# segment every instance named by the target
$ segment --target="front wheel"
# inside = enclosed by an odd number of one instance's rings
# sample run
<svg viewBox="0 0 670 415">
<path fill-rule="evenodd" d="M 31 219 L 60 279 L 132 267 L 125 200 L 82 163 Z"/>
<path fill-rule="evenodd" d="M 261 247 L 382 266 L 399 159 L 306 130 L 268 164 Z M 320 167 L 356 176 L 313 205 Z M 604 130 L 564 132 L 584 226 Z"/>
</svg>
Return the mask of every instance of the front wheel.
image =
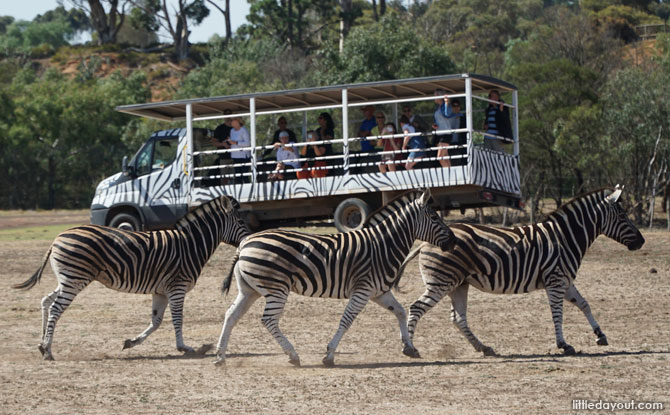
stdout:
<svg viewBox="0 0 670 415">
<path fill-rule="evenodd" d="M 133 231 L 137 231 L 141 230 L 141 224 L 139 219 L 136 215 L 128 213 L 120 213 L 115 215 L 109 223 L 109 226 L 125 230 Z"/>
<path fill-rule="evenodd" d="M 341 232 L 347 232 L 362 229 L 371 212 L 370 206 L 363 200 L 356 198 L 350 198 L 341 202 L 336 209 L 334 215 L 334 223 L 336 228 Z"/>
</svg>

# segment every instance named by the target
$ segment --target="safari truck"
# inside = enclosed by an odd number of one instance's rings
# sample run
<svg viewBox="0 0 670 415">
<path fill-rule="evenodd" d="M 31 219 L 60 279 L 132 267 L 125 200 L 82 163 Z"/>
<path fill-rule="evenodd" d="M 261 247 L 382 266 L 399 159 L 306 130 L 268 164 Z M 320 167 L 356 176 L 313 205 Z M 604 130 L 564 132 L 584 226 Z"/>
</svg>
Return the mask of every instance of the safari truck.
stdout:
<svg viewBox="0 0 670 415">
<path fill-rule="evenodd" d="M 276 225 L 280 222 L 332 218 L 340 232 L 359 228 L 372 212 L 404 190 L 427 187 L 431 189 L 437 209 L 446 210 L 490 206 L 521 207 L 522 199 L 520 186 L 517 90 L 514 85 L 491 77 L 468 73 L 460 74 L 181 100 L 121 106 L 115 108 L 121 112 L 180 124 L 184 127 L 155 131 L 131 159 L 123 158 L 121 171 L 99 183 L 91 207 L 91 223 L 131 229 L 169 228 L 190 209 L 220 195 L 230 195 L 241 203 L 241 212 L 252 229 Z M 376 136 L 359 137 L 358 130 L 362 109 L 372 105 L 397 126 L 399 107 L 411 106 L 430 125 L 427 130 L 406 133 L 399 129 L 395 134 L 379 130 Z M 294 149 L 294 166 L 277 170 L 277 159 L 262 156 L 277 148 L 268 136 L 274 121 L 280 114 L 291 120 L 298 139 L 284 146 Z M 232 117 L 244 117 L 251 144 L 242 148 L 219 148 L 212 144 L 212 127 Z M 494 151 L 481 144 L 491 133 L 483 130 L 488 104 L 502 105 L 510 115 L 511 135 L 494 137 L 505 143 L 503 151 Z M 433 114 L 444 95 L 452 102 L 459 101 L 465 118 L 458 129 L 439 129 L 433 123 Z M 302 137 L 316 125 L 317 115 L 326 113 L 334 120 L 333 135 L 306 142 Z M 409 155 L 418 149 L 402 148 L 383 149 L 386 140 L 410 141 L 414 136 L 423 138 L 423 158 L 412 160 Z M 459 134 L 463 142 L 448 146 L 448 155 L 433 140 L 446 134 Z M 251 157 L 241 160 L 225 156 L 244 149 Z M 330 149 L 324 154 L 305 151 L 306 145 Z M 488 99 L 493 89 L 510 102 Z M 361 142 L 371 141 L 377 147 L 363 152 Z M 380 164 L 398 166 L 394 171 L 381 172 Z M 413 168 L 406 169 L 408 160 L 418 162 Z M 275 172 L 283 173 L 281 180 L 272 180 Z M 439 160 L 451 160 L 446 168 Z"/>
</svg>

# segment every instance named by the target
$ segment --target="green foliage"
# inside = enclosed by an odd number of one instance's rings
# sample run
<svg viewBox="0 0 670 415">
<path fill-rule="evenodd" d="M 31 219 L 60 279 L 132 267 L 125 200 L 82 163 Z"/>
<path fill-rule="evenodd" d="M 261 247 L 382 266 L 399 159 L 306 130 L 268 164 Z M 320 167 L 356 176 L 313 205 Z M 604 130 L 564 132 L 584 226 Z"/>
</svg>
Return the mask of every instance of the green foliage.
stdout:
<svg viewBox="0 0 670 415">
<path fill-rule="evenodd" d="M 345 42 L 343 51 L 341 55 L 333 53 L 329 56 L 332 60 L 331 69 L 326 76 L 329 83 L 341 83 L 360 82 L 434 75 L 452 73 L 455 67 L 444 49 L 434 45 L 426 40 L 416 37 L 413 30 L 400 17 L 393 13 L 387 13 L 380 21 L 369 26 L 354 28 Z"/>
<path fill-rule="evenodd" d="M 132 142 L 133 148 L 129 150 L 120 139 L 127 127 L 128 117 L 114 111 L 114 107 L 122 103 L 143 102 L 149 98 L 143 73 L 135 73 L 127 77 L 117 73 L 106 79 L 89 79 L 85 81 L 67 78 L 55 70 L 50 70 L 38 79 L 27 69 L 23 69 L 5 93 L 10 105 L 4 112 L 7 129 L 3 129 L 2 143 L 3 149 L 2 167 L 6 173 L 0 198 L 0 206 L 7 208 L 21 208 L 86 207 L 90 202 L 95 184 L 106 175 L 118 170 L 118 163 L 122 156 L 135 149 L 136 141 Z"/>
</svg>

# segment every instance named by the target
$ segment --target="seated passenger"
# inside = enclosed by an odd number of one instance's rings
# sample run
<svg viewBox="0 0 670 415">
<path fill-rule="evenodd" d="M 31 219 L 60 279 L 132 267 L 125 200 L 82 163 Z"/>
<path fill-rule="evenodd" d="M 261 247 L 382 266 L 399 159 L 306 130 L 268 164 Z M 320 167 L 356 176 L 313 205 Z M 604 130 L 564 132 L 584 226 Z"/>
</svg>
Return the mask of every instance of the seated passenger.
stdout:
<svg viewBox="0 0 670 415">
<path fill-rule="evenodd" d="M 381 158 L 382 162 L 379 166 L 380 173 L 385 173 L 388 171 L 396 171 L 398 165 L 395 163 L 387 164 L 383 162 L 390 162 L 402 159 L 402 153 L 390 153 L 386 154 L 382 154 Z M 382 143 L 378 143 L 378 145 L 382 146 L 384 152 L 393 151 L 397 151 L 402 149 L 403 141 L 402 137 L 396 137 L 381 139 Z M 396 133 L 395 125 L 392 123 L 387 123 L 382 131 L 384 135 L 395 135 Z"/>
<path fill-rule="evenodd" d="M 314 161 L 316 160 L 307 160 L 302 166 L 303 169 L 317 167 L 321 167 L 320 169 L 304 170 L 298 171 L 296 175 L 299 179 L 323 177 L 327 175 L 328 170 L 321 168 L 327 166 L 326 161 L 322 160 Z M 315 157 L 328 155 L 329 147 L 332 155 L 332 146 L 329 144 L 314 144 L 312 145 L 301 147 L 300 152 L 301 158 L 315 159 Z M 307 132 L 306 142 L 320 141 L 318 139 L 317 132 L 311 130 Z"/>
<path fill-rule="evenodd" d="M 287 121 L 284 116 L 280 116 L 277 121 L 278 129 L 274 132 L 273 139 L 272 143 L 273 145 L 280 142 L 279 137 L 280 132 L 287 132 L 289 137 L 289 142 L 293 143 L 297 142 L 295 133 L 291 130 L 287 128 Z M 270 148 L 263 151 L 262 156 L 265 159 L 274 149 Z"/>
<path fill-rule="evenodd" d="M 268 176 L 268 180 L 282 180 L 285 178 L 292 178 L 289 176 L 293 176 L 293 172 L 282 172 L 288 168 L 295 169 L 299 169 L 301 166 L 299 161 L 296 160 L 300 157 L 295 147 L 288 147 L 290 137 L 287 131 L 283 131 L 279 133 L 279 138 L 280 142 L 274 144 L 276 151 L 277 165 L 273 173 Z"/>
<path fill-rule="evenodd" d="M 416 161 L 426 156 L 425 150 L 420 150 L 426 148 L 426 137 L 421 135 L 412 136 L 408 135 L 416 132 L 414 128 L 411 124 L 408 117 L 404 114 L 400 118 L 401 129 L 406 136 L 404 137 L 402 149 L 405 150 L 414 150 L 409 153 L 405 167 L 408 170 L 413 169 L 418 162 Z"/>
</svg>

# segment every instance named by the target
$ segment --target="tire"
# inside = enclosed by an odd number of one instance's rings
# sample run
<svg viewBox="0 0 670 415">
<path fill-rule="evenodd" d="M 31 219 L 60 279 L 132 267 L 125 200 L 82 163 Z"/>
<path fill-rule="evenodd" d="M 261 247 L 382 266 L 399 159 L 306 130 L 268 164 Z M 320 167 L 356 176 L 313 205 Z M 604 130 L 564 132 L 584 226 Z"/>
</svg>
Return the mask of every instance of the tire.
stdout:
<svg viewBox="0 0 670 415">
<path fill-rule="evenodd" d="M 350 198 L 341 202 L 336 209 L 334 215 L 334 223 L 336 228 L 341 232 L 347 232 L 362 229 L 365 222 L 368 218 L 371 212 L 370 206 L 363 200 L 356 198 Z"/>
<path fill-rule="evenodd" d="M 115 215 L 109 223 L 109 226 L 125 230 L 136 231 L 141 230 L 141 223 L 139 219 L 136 215 L 128 213 L 120 213 Z"/>
</svg>

